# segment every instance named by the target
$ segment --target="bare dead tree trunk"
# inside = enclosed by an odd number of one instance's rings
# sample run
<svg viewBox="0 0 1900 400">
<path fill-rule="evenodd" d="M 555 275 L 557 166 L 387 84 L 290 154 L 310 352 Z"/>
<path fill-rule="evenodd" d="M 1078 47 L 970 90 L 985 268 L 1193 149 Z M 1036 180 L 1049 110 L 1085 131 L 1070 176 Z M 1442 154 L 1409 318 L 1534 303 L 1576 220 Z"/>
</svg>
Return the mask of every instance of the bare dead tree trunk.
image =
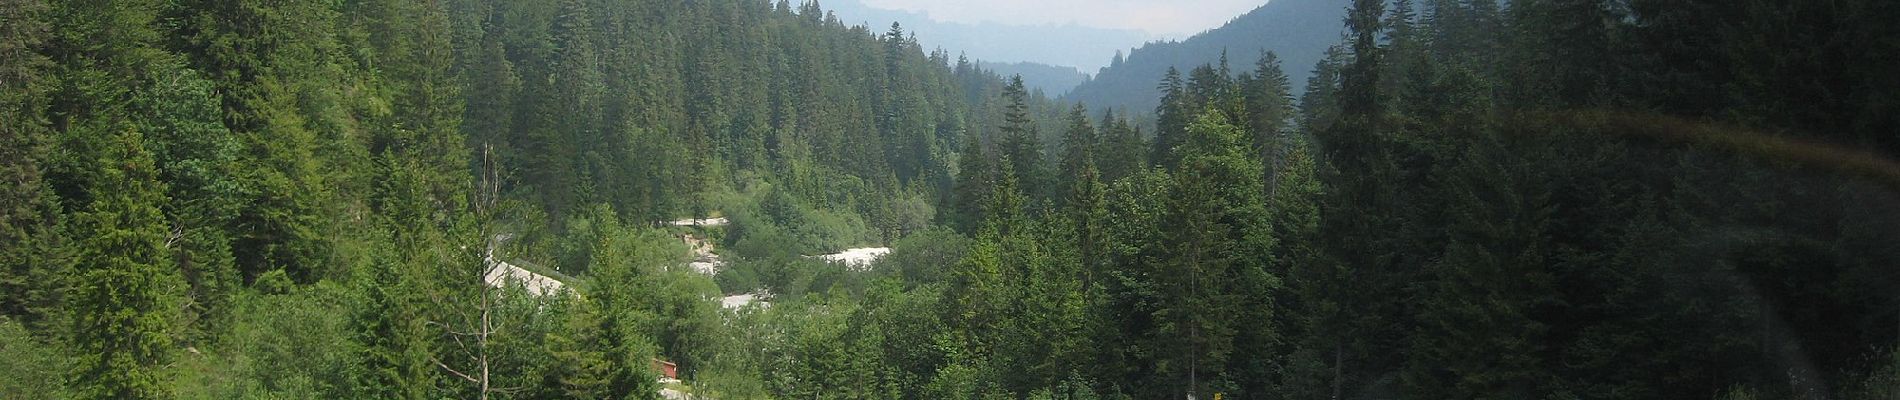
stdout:
<svg viewBox="0 0 1900 400">
<path fill-rule="evenodd" d="M 478 390 L 478 398 L 482 400 L 490 399 L 490 394 L 497 391 L 491 384 L 491 371 L 488 354 L 488 345 L 491 337 L 496 331 L 491 317 L 494 303 L 495 290 L 485 283 L 481 286 L 477 308 L 479 319 L 478 326 L 471 332 L 460 332 L 445 324 L 440 324 L 455 340 L 458 346 L 475 364 L 476 371 L 472 374 L 458 370 L 438 359 L 431 359 L 442 369 L 476 386 Z M 485 258 L 483 262 L 484 277 L 488 270 L 496 267 L 497 263 Z M 465 336 L 474 342 L 472 347 L 463 341 Z"/>
<path fill-rule="evenodd" d="M 491 316 L 492 306 L 492 301 L 489 294 L 491 291 L 488 285 L 482 285 L 481 330 L 478 343 L 479 349 L 479 366 L 480 370 L 479 385 L 480 390 L 479 395 L 480 399 L 487 400 L 489 396 L 491 385 L 487 346 L 489 336 L 493 333 Z"/>
<path fill-rule="evenodd" d="M 499 290 L 485 281 L 480 283 L 476 311 L 479 316 L 473 331 L 459 331 L 446 324 L 439 323 L 455 340 L 458 346 L 475 364 L 475 372 L 471 374 L 460 371 L 437 359 L 432 360 L 442 369 L 477 386 L 479 399 L 488 400 L 492 393 L 516 391 L 516 388 L 495 388 L 492 384 L 491 367 L 489 357 L 490 338 L 498 331 L 492 318 Z M 483 181 L 477 189 L 474 205 L 477 218 L 482 219 L 484 228 L 480 229 L 480 234 L 486 246 L 481 250 L 479 279 L 484 279 L 502 264 L 494 255 L 494 248 L 499 244 L 487 227 L 487 217 L 498 197 L 498 178 L 492 158 L 492 146 L 483 145 Z M 466 336 L 474 342 L 472 347 L 463 341 Z"/>
</svg>

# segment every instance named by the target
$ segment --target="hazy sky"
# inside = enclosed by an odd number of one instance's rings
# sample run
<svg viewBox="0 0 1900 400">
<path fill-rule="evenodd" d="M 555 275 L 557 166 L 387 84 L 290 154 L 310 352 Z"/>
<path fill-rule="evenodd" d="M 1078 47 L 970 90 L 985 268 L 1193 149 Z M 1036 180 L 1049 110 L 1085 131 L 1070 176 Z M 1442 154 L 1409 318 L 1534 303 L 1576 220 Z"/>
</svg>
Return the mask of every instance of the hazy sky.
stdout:
<svg viewBox="0 0 1900 400">
<path fill-rule="evenodd" d="M 1172 39 L 1182 39 L 1205 30 L 1217 27 L 1234 17 L 1265 4 L 1267 0 L 861 0 L 866 6 L 925 13 L 933 20 L 967 23 L 996 23 L 1014 25 L 1061 25 L 1072 24 L 1088 27 L 1110 29 L 1133 29 Z"/>
</svg>

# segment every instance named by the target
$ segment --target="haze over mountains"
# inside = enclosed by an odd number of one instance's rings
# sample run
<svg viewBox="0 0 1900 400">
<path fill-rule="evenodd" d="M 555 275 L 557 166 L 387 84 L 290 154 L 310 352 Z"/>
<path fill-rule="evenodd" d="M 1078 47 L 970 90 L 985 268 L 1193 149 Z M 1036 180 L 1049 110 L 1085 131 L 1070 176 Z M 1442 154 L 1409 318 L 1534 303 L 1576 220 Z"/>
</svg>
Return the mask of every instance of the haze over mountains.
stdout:
<svg viewBox="0 0 1900 400">
<path fill-rule="evenodd" d="M 1277 53 L 1296 93 L 1302 91 L 1314 65 L 1323 57 L 1327 47 L 1338 42 L 1345 5 L 1333 0 L 1274 0 L 1215 28 L 1182 40 L 1163 40 L 1157 35 L 1137 30 L 1102 29 L 1072 25 L 1023 26 L 992 23 L 976 24 L 936 21 L 921 13 L 867 7 L 858 0 L 840 0 L 826 3 L 846 24 L 865 24 L 880 32 L 896 21 L 927 49 L 941 47 L 955 54 L 961 53 L 1001 76 L 1022 74 L 1027 85 L 1068 101 L 1079 101 L 1098 109 L 1111 107 L 1142 113 L 1151 112 L 1156 104 L 1155 87 L 1170 66 L 1185 72 L 1198 65 L 1217 62 L 1225 51 L 1234 70 L 1250 71 L 1264 50 Z"/>
<path fill-rule="evenodd" d="M 920 13 L 867 7 L 858 0 L 834 0 L 823 2 L 823 6 L 848 25 L 865 24 L 875 32 L 885 32 L 893 22 L 899 23 L 907 33 L 914 34 L 924 49 L 944 48 L 954 54 L 964 53 L 971 59 L 1003 63 L 1028 62 L 1073 68 L 1081 72 L 1089 73 L 1107 65 L 1115 51 L 1128 49 L 1160 37 L 1154 34 L 1132 29 L 1104 29 L 1072 25 L 1012 25 L 997 23 L 963 23 L 938 21 Z"/>
<path fill-rule="evenodd" d="M 1153 112 L 1158 101 L 1156 86 L 1170 66 L 1179 69 L 1184 75 L 1195 66 L 1217 62 L 1224 52 L 1228 55 L 1230 64 L 1235 71 L 1251 71 L 1263 50 L 1277 53 L 1292 84 L 1293 93 L 1301 93 L 1315 64 L 1324 57 L 1326 49 L 1339 41 L 1341 23 L 1345 8 L 1343 2 L 1332 0 L 1274 0 L 1221 26 L 1184 40 L 1149 43 L 1128 54 L 1125 61 L 1110 66 L 1063 96 L 1064 100 L 1082 102 L 1096 109 L 1109 107 L 1141 113 Z"/>
<path fill-rule="evenodd" d="M 980 61 L 978 67 L 993 72 L 1000 77 L 1021 76 L 1029 89 L 1041 91 L 1045 95 L 1052 98 L 1061 96 L 1081 84 L 1089 80 L 1090 76 L 1072 67 L 1059 66 L 1030 62 L 1000 62 Z"/>
</svg>

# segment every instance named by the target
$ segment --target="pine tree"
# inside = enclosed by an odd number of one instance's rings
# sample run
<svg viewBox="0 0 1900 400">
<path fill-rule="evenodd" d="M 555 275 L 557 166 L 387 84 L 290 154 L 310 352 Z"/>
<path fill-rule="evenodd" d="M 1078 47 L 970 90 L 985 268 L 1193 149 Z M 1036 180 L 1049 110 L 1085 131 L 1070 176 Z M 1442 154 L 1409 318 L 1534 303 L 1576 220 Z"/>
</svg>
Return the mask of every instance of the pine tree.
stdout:
<svg viewBox="0 0 1900 400">
<path fill-rule="evenodd" d="M 171 388 L 166 369 L 175 354 L 178 294 L 182 286 L 174 270 L 167 268 L 171 250 L 164 244 L 168 232 L 159 206 L 165 203 L 164 190 L 138 132 L 123 125 L 99 161 L 103 185 L 94 189 L 93 204 L 73 221 L 80 237 L 86 238 L 79 244 L 78 263 L 66 308 L 73 315 L 69 342 L 80 359 L 72 384 L 82 398 L 168 398 Z"/>
<path fill-rule="evenodd" d="M 1108 215 L 1105 193 L 1107 189 L 1101 180 L 1100 175 L 1092 160 L 1084 160 L 1079 172 L 1073 176 L 1074 188 L 1068 200 L 1070 218 L 1074 225 L 1074 238 L 1076 245 L 1076 258 L 1080 268 L 1076 273 L 1081 289 L 1093 295 L 1098 274 L 1105 260 L 1104 253 L 1109 241 L 1106 227 Z"/>
<path fill-rule="evenodd" d="M 1063 136 L 1063 152 L 1060 162 L 1059 176 L 1070 178 L 1061 180 L 1063 187 L 1059 201 L 1065 203 L 1085 190 L 1079 187 L 1088 184 L 1077 180 L 1086 169 L 1093 169 L 1101 142 L 1095 127 L 1091 125 L 1087 115 L 1087 109 L 1084 105 L 1076 104 L 1067 116 L 1068 127 Z"/>
<path fill-rule="evenodd" d="M 580 181 L 586 169 L 582 149 L 597 141 L 601 128 L 602 79 L 599 69 L 591 10 L 584 1 L 570 0 L 560 3 L 558 18 L 554 22 L 551 44 L 553 51 L 546 69 L 534 71 L 524 92 L 531 102 L 527 119 L 519 122 L 528 124 L 526 139 L 521 146 L 525 160 L 524 177 L 534 186 L 542 204 L 556 220 L 564 220 L 566 215 L 592 201 L 583 196 L 591 183 Z"/>
<path fill-rule="evenodd" d="M 962 139 L 963 148 L 958 155 L 958 168 L 952 194 L 953 226 L 965 234 L 973 234 L 981 228 L 982 221 L 986 219 L 983 210 L 984 199 L 992 189 L 995 172 L 994 160 L 985 150 L 985 146 L 980 137 L 973 134 Z"/>
<path fill-rule="evenodd" d="M 1119 117 L 1112 110 L 1104 111 L 1099 127 L 1101 145 L 1096 154 L 1095 163 L 1099 169 L 1101 182 L 1111 183 L 1132 175 L 1137 171 L 1147 168 L 1146 155 L 1146 148 L 1137 129 L 1131 126 L 1127 120 Z"/>
<path fill-rule="evenodd" d="M 1537 170 L 1503 151 L 1510 139 L 1493 137 L 1475 144 L 1456 166 L 1447 169 L 1448 192 L 1454 195 L 1447 207 L 1452 221 L 1442 258 L 1427 266 L 1429 278 L 1419 281 L 1415 296 L 1419 304 L 1421 327 L 1410 336 L 1416 351 L 1407 367 L 1406 381 L 1424 392 L 1447 397 L 1502 395 L 1521 397 L 1543 396 L 1554 377 L 1544 375 L 1543 345 L 1548 328 L 1531 311 L 1554 304 L 1552 274 L 1545 268 L 1554 261 L 1547 228 L 1554 212 L 1546 190 L 1536 187 L 1544 179 Z"/>
<path fill-rule="evenodd" d="M 997 144 L 997 150 L 1002 159 L 1008 163 L 1015 176 L 1032 200 L 1049 198 L 1052 194 L 1045 174 L 1043 145 L 1034 121 L 1030 117 L 1025 86 L 1020 76 L 1014 76 L 1004 88 L 1002 95 L 1004 106 L 1003 124 L 998 128 L 1002 135 Z"/>
<path fill-rule="evenodd" d="M 1271 331 L 1269 326 L 1240 326 L 1237 321 L 1269 321 L 1271 301 L 1258 293 L 1274 285 L 1276 280 L 1264 272 L 1267 255 L 1261 251 L 1272 246 L 1262 189 L 1258 185 L 1262 169 L 1240 128 L 1229 123 L 1223 112 L 1210 108 L 1190 125 L 1177 152 L 1182 157 L 1168 205 L 1168 220 L 1162 225 L 1169 241 L 1165 272 L 1157 281 L 1166 297 L 1154 317 L 1159 323 L 1155 338 L 1158 348 L 1167 350 L 1157 359 L 1161 373 L 1187 385 L 1182 390 L 1190 394 L 1207 392 L 1202 385 L 1218 376 L 1238 346 L 1236 339 Z M 1268 318 L 1232 318 L 1239 315 L 1259 316 Z"/>
<path fill-rule="evenodd" d="M 1215 108 L 1231 115 L 1239 111 L 1235 109 L 1240 98 L 1235 87 L 1235 83 L 1230 73 L 1224 52 L 1218 64 L 1204 64 L 1189 71 L 1184 93 L 1186 110 L 1191 112 L 1208 108 Z"/>
<path fill-rule="evenodd" d="M 998 166 L 990 193 L 986 194 L 983 205 L 984 232 L 993 231 L 996 235 L 1009 236 L 1019 230 L 1027 229 L 1030 220 L 1028 211 L 1032 201 L 1013 168 L 1014 164 L 1007 154 L 997 161 Z"/>
<path fill-rule="evenodd" d="M 1510 64 L 1524 69 L 1511 72 L 1513 86 L 1507 88 L 1513 100 L 1527 106 L 1566 107 L 1593 106 L 1606 102 L 1620 75 L 1613 64 L 1616 56 L 1611 48 L 1614 33 L 1609 30 L 1615 17 L 1610 14 L 1607 2 L 1600 0 L 1549 0 L 1514 4 L 1510 9 L 1519 30 L 1512 38 L 1514 42 L 1506 56 L 1513 58 Z"/>
<path fill-rule="evenodd" d="M 1279 179 L 1279 188 L 1270 200 L 1271 224 L 1275 231 L 1274 262 L 1268 272 L 1284 278 L 1286 290 L 1276 297 L 1281 310 L 1273 322 L 1283 330 L 1282 356 L 1276 360 L 1282 368 L 1276 389 L 1284 393 L 1315 396 L 1328 394 L 1335 378 L 1332 370 L 1338 355 L 1317 322 L 1323 316 L 1336 311 L 1329 299 L 1331 282 L 1325 280 L 1333 271 L 1320 236 L 1324 191 L 1317 162 L 1311 152 L 1311 144 L 1302 141 L 1291 147 L 1284 165 L 1276 175 Z"/>
<path fill-rule="evenodd" d="M 428 200 L 433 206 L 430 222 L 441 228 L 452 224 L 452 215 L 465 211 L 469 202 L 468 194 L 472 187 L 469 171 L 470 148 L 461 129 L 464 104 L 461 86 L 452 68 L 449 18 L 445 3 L 431 1 L 404 3 L 398 18 L 407 28 L 394 33 L 413 45 L 393 50 L 390 59 L 396 61 L 391 81 L 397 88 L 392 95 L 398 128 L 409 130 L 410 143 L 403 143 L 394 153 L 416 161 L 423 170 Z"/>
<path fill-rule="evenodd" d="M 1257 63 L 1252 86 L 1246 91 L 1247 114 L 1247 126 L 1252 135 L 1252 143 L 1260 159 L 1266 167 L 1264 186 L 1270 198 L 1277 189 L 1278 166 L 1282 165 L 1285 149 L 1290 146 L 1289 124 L 1294 118 L 1294 101 L 1287 77 L 1281 67 L 1278 57 L 1273 52 L 1265 52 Z"/>
<path fill-rule="evenodd" d="M 361 138 L 343 128 L 355 122 L 345 90 L 370 90 L 344 73 L 329 52 L 337 46 L 334 32 L 339 12 L 321 3 L 288 3 L 254 4 L 236 1 L 196 0 L 177 3 L 168 13 L 186 23 L 170 25 L 173 44 L 190 67 L 206 74 L 223 100 L 224 124 L 237 136 L 243 148 L 240 180 L 249 195 L 236 215 L 236 225 L 248 227 L 234 237 L 233 254 L 247 281 L 271 270 L 282 269 L 299 282 L 313 282 L 330 267 L 335 194 L 360 188 L 356 169 L 336 166 L 367 164 Z"/>
<path fill-rule="evenodd" d="M 165 55 L 150 46 L 158 39 L 152 27 L 157 4 L 133 1 L 108 7 L 63 2 L 54 4 L 52 17 L 60 28 L 47 48 L 63 77 L 59 95 L 49 111 L 62 157 L 50 164 L 48 179 L 74 216 L 68 225 L 73 237 L 85 239 L 73 244 L 76 263 L 69 277 L 41 284 L 62 284 L 61 333 L 73 354 L 79 355 L 68 384 L 82 398 L 168 398 L 171 388 L 167 368 L 175 351 L 179 320 L 177 295 L 184 290 L 168 260 L 173 254 L 165 242 L 170 233 L 161 208 L 168 202 L 151 155 L 138 128 L 143 119 L 130 100 L 144 87 L 145 69 L 165 61 Z"/>
<path fill-rule="evenodd" d="M 460 57 L 474 59 L 466 62 L 473 64 L 462 71 L 462 75 L 467 84 L 462 92 L 467 98 L 461 130 L 467 137 L 471 149 L 477 149 L 479 154 L 492 159 L 511 160 L 517 157 L 510 136 L 515 125 L 516 97 L 524 84 L 515 65 L 509 58 L 499 32 L 484 32 L 473 54 L 465 54 Z M 511 181 L 513 176 L 496 176 Z"/>
<path fill-rule="evenodd" d="M 426 397 L 434 367 L 428 364 L 428 345 L 424 321 L 419 317 L 417 295 L 423 290 L 414 283 L 414 271 L 408 263 L 393 262 L 386 269 L 363 276 L 359 285 L 362 302 L 351 317 L 350 323 L 363 352 L 357 356 L 359 372 L 352 383 L 354 392 L 361 396 L 394 399 L 416 399 Z M 393 245 L 385 249 L 385 256 L 399 260 Z"/>
<path fill-rule="evenodd" d="M 1356 384 L 1373 372 L 1346 365 L 1350 361 L 1373 365 L 1393 357 L 1373 338 L 1380 329 L 1397 329 L 1398 324 L 1367 317 L 1391 302 L 1368 294 L 1390 289 L 1384 285 L 1401 279 L 1392 274 L 1398 253 L 1393 241 L 1380 239 L 1389 236 L 1395 219 L 1389 217 L 1398 205 L 1391 195 L 1395 181 L 1382 130 L 1385 112 L 1379 93 L 1383 49 L 1378 39 L 1384 29 L 1380 21 L 1384 14 L 1383 0 L 1355 0 L 1346 19 L 1350 56 L 1341 66 L 1336 95 L 1338 118 L 1314 136 L 1321 144 L 1328 167 L 1325 181 L 1327 197 L 1323 211 L 1322 243 L 1328 245 L 1329 262 L 1307 271 L 1310 276 L 1300 280 L 1315 297 L 1303 299 L 1318 308 L 1342 310 L 1312 319 L 1310 331 L 1331 333 L 1308 344 L 1317 351 L 1330 353 L 1332 396 L 1339 396 L 1346 386 Z"/>
<path fill-rule="evenodd" d="M 1155 111 L 1156 121 L 1156 130 L 1148 157 L 1150 163 L 1171 171 L 1178 163 L 1178 157 L 1174 153 L 1190 121 L 1190 103 L 1184 82 L 1178 70 L 1170 67 L 1156 90 L 1161 91 L 1160 104 Z"/>
<path fill-rule="evenodd" d="M 595 382 L 595 387 L 588 390 L 615 398 L 645 397 L 657 392 L 650 362 L 655 352 L 650 338 L 658 336 L 661 324 L 650 305 L 658 301 L 650 282 L 671 263 L 677 263 L 676 255 L 685 253 L 673 240 L 653 231 L 618 228 L 611 220 L 611 213 L 596 213 L 596 217 L 608 224 L 607 231 L 612 233 L 594 245 L 589 285 L 584 293 L 593 307 L 584 312 L 592 314 L 592 325 L 574 327 L 582 338 L 593 336 L 594 345 L 579 351 L 594 352 L 607 366 L 604 376 L 595 375 L 585 380 Z"/>
</svg>

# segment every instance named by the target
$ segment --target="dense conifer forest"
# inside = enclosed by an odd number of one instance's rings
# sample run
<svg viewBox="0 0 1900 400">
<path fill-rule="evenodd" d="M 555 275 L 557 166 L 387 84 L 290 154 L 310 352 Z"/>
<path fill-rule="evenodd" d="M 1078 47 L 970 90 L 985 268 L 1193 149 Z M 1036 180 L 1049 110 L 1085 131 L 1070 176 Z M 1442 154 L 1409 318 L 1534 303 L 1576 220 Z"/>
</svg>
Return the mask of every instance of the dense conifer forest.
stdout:
<svg viewBox="0 0 1900 400">
<path fill-rule="evenodd" d="M 822 399 L 1890 399 L 1900 395 L 1900 120 L 1900 2 L 1880 0 L 1340 0 L 1339 40 L 1316 65 L 1286 65 L 1275 53 L 1233 48 L 1220 61 L 1153 77 L 1155 110 L 1106 110 L 1054 100 L 946 50 L 924 48 L 901 26 L 846 26 L 815 1 L 501 0 L 0 0 L 0 399 L 561 399 L 565 398 Z M 871 248 L 881 258 L 837 261 Z"/>
</svg>

